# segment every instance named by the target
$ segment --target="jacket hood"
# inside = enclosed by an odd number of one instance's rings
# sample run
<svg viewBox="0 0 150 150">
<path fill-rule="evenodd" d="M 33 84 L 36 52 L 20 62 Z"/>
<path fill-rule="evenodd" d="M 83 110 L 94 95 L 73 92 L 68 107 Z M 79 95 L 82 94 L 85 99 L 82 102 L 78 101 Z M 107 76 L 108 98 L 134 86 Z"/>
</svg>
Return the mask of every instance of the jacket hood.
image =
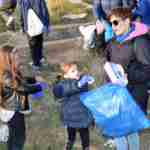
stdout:
<svg viewBox="0 0 150 150">
<path fill-rule="evenodd" d="M 124 41 L 130 40 L 142 35 L 146 34 L 147 32 L 148 34 L 149 29 L 150 28 L 146 25 L 140 22 L 134 22 L 132 23 L 134 27 L 134 30 L 130 33 L 128 37 L 127 38 L 126 37 Z"/>
</svg>

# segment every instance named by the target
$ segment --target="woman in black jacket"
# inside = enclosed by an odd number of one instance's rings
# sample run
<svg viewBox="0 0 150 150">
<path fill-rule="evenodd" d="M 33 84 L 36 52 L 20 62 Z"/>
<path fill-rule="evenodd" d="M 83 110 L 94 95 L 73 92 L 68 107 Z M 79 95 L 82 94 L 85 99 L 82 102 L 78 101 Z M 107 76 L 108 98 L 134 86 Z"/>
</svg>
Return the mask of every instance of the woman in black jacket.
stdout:
<svg viewBox="0 0 150 150">
<path fill-rule="evenodd" d="M 141 109 L 146 115 L 147 111 L 148 97 L 147 87 L 147 83 L 150 79 L 150 75 L 149 77 L 150 71 L 150 44 L 148 36 L 146 32 L 147 30 L 145 25 L 138 22 L 131 22 L 131 10 L 130 10 L 126 8 L 116 8 L 111 11 L 110 16 L 108 16 L 110 22 L 112 26 L 113 31 L 115 34 L 114 38 L 111 40 L 106 50 L 105 49 L 106 57 L 107 61 L 119 64 L 123 67 L 127 76 L 128 82 L 127 88 Z M 139 144 L 139 140 L 138 133 L 133 133 L 135 134 L 130 134 L 126 137 L 120 137 L 125 140 L 128 145 L 130 150 L 138 150 L 140 149 Z M 119 149 L 123 150 L 123 145 L 124 144 L 119 144 L 122 145 Z M 133 145 L 133 141 L 137 143 Z"/>
<path fill-rule="evenodd" d="M 31 51 L 32 61 L 33 61 L 32 64 L 33 69 L 37 70 L 40 66 L 41 67 L 43 59 L 43 34 L 49 32 L 49 23 L 50 23 L 49 19 L 49 15 L 45 0 L 19 0 L 18 2 L 20 10 L 20 19 L 22 31 L 27 34 L 29 46 Z M 31 13 L 31 9 L 32 11 L 36 17 L 36 21 L 32 13 L 32 16 Z M 43 26 L 41 30 L 40 28 L 39 21 L 42 26 Z M 38 32 L 36 33 L 35 34 L 35 30 L 37 31 L 38 28 Z M 38 19 L 38 23 L 37 21 Z"/>
<path fill-rule="evenodd" d="M 34 86 L 29 83 L 31 83 L 35 82 L 34 79 L 30 78 L 24 78 L 19 71 L 19 66 L 20 64 L 17 58 L 18 58 L 16 49 L 12 47 L 8 46 L 5 46 L 0 49 L 0 114 L 3 122 L 7 123 L 7 124 L 9 128 L 9 137 L 7 143 L 7 149 L 10 150 L 23 150 L 24 145 L 25 141 L 25 128 L 24 111 L 28 110 L 29 106 L 28 95 L 36 92 L 41 91 L 41 86 Z M 8 113 L 8 112 L 9 110 L 9 114 L 8 116 L 4 115 Z M 4 114 L 1 113 L 3 110 Z"/>
</svg>

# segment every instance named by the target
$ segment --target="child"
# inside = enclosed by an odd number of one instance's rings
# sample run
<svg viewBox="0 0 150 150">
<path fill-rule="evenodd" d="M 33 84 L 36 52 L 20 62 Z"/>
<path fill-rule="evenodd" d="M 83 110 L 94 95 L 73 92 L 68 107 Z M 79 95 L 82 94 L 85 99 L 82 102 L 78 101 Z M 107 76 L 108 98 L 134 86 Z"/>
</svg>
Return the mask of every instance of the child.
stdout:
<svg viewBox="0 0 150 150">
<path fill-rule="evenodd" d="M 30 109 L 28 96 L 31 94 L 38 92 L 42 90 L 41 86 L 38 86 L 32 85 L 29 83 L 36 82 L 35 79 L 24 77 L 20 71 L 21 63 L 19 59 L 18 60 L 19 55 L 17 49 L 12 47 L 8 45 L 1 47 L 0 50 L 0 123 L 3 122 L 8 126 L 9 130 L 9 137 L 7 143 L 7 150 L 23 150 L 24 145 L 26 137 L 25 132 L 26 128 L 25 127 L 25 118 L 24 118 L 27 111 L 28 110 Z"/>
<path fill-rule="evenodd" d="M 68 127 L 67 128 L 68 140 L 66 145 L 65 150 L 71 150 L 75 141 L 76 136 L 76 132 L 79 131 L 81 139 L 82 147 L 83 150 L 89 150 L 90 146 L 89 139 L 90 141 L 89 129 L 88 129 L 92 122 L 93 122 L 93 118 L 91 114 L 88 110 L 80 101 L 80 93 L 88 91 L 88 84 L 93 84 L 94 80 L 91 76 L 85 75 L 82 76 L 79 72 L 76 64 L 70 64 L 65 64 L 61 65 L 61 69 L 63 72 L 63 80 L 61 80 L 54 85 L 53 90 L 54 96 L 57 98 L 62 98 L 62 103 L 61 105 L 62 109 L 61 113 L 62 119 L 61 117 L 63 124 Z"/>
</svg>

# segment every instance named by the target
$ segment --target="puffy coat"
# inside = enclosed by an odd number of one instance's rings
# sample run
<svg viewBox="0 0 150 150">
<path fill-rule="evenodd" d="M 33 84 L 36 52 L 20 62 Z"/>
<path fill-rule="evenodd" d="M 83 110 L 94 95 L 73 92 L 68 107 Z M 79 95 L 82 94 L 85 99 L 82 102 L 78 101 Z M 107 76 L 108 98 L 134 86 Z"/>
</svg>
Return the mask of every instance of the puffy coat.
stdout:
<svg viewBox="0 0 150 150">
<path fill-rule="evenodd" d="M 80 93 L 88 91 L 88 89 L 87 85 L 81 88 L 78 88 L 77 84 L 78 82 L 77 80 L 69 79 L 61 81 L 60 82 L 54 85 L 53 90 L 54 96 L 58 98 L 62 98 L 62 102 L 61 107 L 62 107 L 61 112 L 62 120 L 64 124 L 70 127 L 78 128 L 87 127 L 92 123 L 93 119 L 92 115 L 91 114 L 88 110 L 80 101 Z"/>
</svg>

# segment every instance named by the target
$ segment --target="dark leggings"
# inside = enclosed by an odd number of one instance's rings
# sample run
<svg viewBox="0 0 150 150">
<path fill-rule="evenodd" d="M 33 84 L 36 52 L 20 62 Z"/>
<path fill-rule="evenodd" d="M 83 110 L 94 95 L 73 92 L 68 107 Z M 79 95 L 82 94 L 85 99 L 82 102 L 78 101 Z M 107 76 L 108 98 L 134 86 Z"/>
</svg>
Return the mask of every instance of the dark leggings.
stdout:
<svg viewBox="0 0 150 150">
<path fill-rule="evenodd" d="M 77 128 L 79 129 L 75 128 L 68 127 L 67 129 L 68 137 L 68 143 L 71 143 L 73 145 L 76 139 L 76 132 L 78 131 L 80 135 L 82 146 L 83 150 L 84 150 L 89 147 L 89 129 L 87 128 Z"/>
<path fill-rule="evenodd" d="M 40 64 L 40 60 L 41 60 L 43 56 L 42 52 L 43 48 L 43 34 L 38 35 L 33 37 L 30 37 L 28 36 L 30 51 L 31 49 L 31 55 L 33 62 L 34 65 L 39 66 Z"/>
<path fill-rule="evenodd" d="M 24 115 L 18 112 L 15 113 L 15 114 L 9 123 L 8 122 L 9 128 L 9 137 L 7 145 L 7 150 L 23 150 L 24 145 L 25 141 L 25 124 Z"/>
</svg>

